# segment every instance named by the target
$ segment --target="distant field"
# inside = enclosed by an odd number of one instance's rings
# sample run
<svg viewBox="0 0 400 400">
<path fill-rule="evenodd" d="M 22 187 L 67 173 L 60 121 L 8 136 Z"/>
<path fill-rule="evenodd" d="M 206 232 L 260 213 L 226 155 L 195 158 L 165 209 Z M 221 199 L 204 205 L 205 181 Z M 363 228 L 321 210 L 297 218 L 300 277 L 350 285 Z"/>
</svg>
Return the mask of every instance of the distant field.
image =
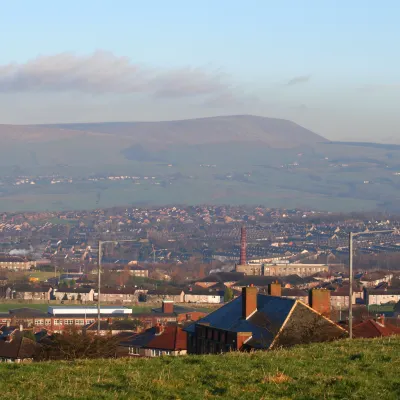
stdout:
<svg viewBox="0 0 400 400">
<path fill-rule="evenodd" d="M 277 400 L 349 399 L 358 400 L 398 400 L 400 396 L 400 338 L 387 338 L 385 339 L 344 341 L 300 346 L 291 349 L 251 353 L 232 353 L 210 356 L 192 356 L 127 359 L 65 362 L 52 362 L 25 364 L 0 363 L 0 390 L 4 398 L 19 399 L 149 399 L 187 399 L 193 400 L 214 399 Z"/>
</svg>

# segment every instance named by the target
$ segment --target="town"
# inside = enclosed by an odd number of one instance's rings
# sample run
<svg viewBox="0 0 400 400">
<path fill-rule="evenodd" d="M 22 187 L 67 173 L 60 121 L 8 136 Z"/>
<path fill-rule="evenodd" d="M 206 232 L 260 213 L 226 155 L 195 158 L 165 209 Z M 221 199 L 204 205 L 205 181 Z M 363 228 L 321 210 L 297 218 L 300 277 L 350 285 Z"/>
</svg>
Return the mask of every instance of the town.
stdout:
<svg viewBox="0 0 400 400">
<path fill-rule="evenodd" d="M 341 339 L 349 336 L 349 327 L 353 338 L 380 337 L 400 334 L 400 217 L 375 214 L 339 214 L 293 209 L 271 209 L 263 207 L 203 206 L 176 206 L 160 208 L 119 208 L 78 211 L 34 213 L 3 213 L 0 217 L 0 360 L 16 362 L 60 358 L 59 338 L 87 337 L 97 346 L 90 357 L 147 357 L 272 349 L 296 344 Z M 353 275 L 349 275 L 349 233 L 354 234 Z"/>
</svg>

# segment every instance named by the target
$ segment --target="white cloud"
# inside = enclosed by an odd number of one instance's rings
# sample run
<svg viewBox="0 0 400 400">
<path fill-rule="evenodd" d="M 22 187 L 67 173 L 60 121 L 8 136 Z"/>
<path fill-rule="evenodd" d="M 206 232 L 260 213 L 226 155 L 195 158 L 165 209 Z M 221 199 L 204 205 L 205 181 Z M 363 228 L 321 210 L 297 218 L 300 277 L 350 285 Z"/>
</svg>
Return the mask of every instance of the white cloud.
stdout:
<svg viewBox="0 0 400 400">
<path fill-rule="evenodd" d="M 0 92 L 6 93 L 29 92 L 62 92 L 73 91 L 93 94 L 114 93 L 143 93 L 159 97 L 216 96 L 231 94 L 230 87 L 220 72 L 199 68 L 185 68 L 166 70 L 147 67 L 133 62 L 127 57 L 120 57 L 108 52 L 98 51 L 88 56 L 81 56 L 71 53 L 65 53 L 49 56 L 42 56 L 21 64 L 0 65 Z"/>
</svg>

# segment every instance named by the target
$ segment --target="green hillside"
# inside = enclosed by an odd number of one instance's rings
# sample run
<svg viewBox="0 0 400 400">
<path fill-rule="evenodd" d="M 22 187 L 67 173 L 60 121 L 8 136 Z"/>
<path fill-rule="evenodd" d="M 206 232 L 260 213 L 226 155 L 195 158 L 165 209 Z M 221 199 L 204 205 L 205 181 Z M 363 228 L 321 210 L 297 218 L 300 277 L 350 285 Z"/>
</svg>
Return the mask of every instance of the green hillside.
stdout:
<svg viewBox="0 0 400 400">
<path fill-rule="evenodd" d="M 344 341 L 327 344 L 317 344 L 279 351 L 248 354 L 238 353 L 216 356 L 167 357 L 155 359 L 81 361 L 72 363 L 56 362 L 22 365 L 0 364 L 0 390 L 4 398 L 29 399 L 203 399 L 211 398 L 238 399 L 386 399 L 400 399 L 400 338 L 392 339 Z"/>
</svg>

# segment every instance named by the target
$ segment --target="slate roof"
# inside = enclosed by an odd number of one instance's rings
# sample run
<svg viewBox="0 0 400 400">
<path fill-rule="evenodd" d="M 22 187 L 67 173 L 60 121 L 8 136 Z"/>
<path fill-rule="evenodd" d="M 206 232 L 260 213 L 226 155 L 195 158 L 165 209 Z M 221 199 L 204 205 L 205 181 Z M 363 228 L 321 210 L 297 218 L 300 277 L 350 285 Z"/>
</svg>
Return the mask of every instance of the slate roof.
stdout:
<svg viewBox="0 0 400 400">
<path fill-rule="evenodd" d="M 195 281 L 198 282 L 222 282 L 220 283 L 228 282 L 232 282 L 237 281 L 241 279 L 245 276 L 244 273 L 236 272 L 220 272 L 218 273 L 210 274 L 210 275 L 202 279 Z"/>
<path fill-rule="evenodd" d="M 35 354 L 40 346 L 33 341 L 27 338 L 21 336 L 19 337 L 15 337 L 10 341 L 0 340 L 0 358 L 13 359 L 23 359 L 32 358 Z"/>
<path fill-rule="evenodd" d="M 271 283 L 277 282 L 282 283 L 282 279 L 276 277 L 270 276 L 245 276 L 245 277 L 234 284 L 234 286 L 239 286 L 243 287 L 252 285 L 257 286 L 266 286 Z"/>
<path fill-rule="evenodd" d="M 257 311 L 251 317 L 246 320 L 242 318 L 242 296 L 239 297 L 193 324 L 185 328 L 185 331 L 194 333 L 196 324 L 206 323 L 215 328 L 235 332 L 253 332 L 252 341 L 259 343 L 263 343 L 263 347 L 268 346 L 272 343 L 276 333 L 280 329 L 296 302 L 297 300 L 293 299 L 257 294 Z"/>
</svg>

